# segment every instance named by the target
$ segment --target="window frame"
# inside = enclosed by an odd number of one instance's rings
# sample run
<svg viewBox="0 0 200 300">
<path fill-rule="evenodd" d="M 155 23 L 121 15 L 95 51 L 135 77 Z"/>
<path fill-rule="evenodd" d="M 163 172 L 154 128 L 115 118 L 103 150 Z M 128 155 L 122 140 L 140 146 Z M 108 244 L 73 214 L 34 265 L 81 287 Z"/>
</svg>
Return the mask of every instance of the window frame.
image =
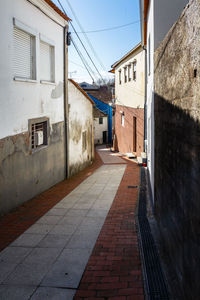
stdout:
<svg viewBox="0 0 200 300">
<path fill-rule="evenodd" d="M 136 81 L 137 75 L 136 67 L 137 63 L 137 62 L 135 59 L 132 64 L 133 66 L 133 73 L 132 71 L 133 75 L 133 80 Z"/>
<path fill-rule="evenodd" d="M 42 34 L 40 32 L 39 37 L 39 41 L 40 45 L 39 52 L 41 58 L 41 43 L 43 43 L 49 46 L 50 48 L 51 53 L 50 54 L 50 60 L 51 64 L 50 69 L 50 80 L 44 79 L 41 78 L 41 73 L 40 76 L 40 83 L 44 83 L 55 84 L 55 42 L 51 40 Z M 40 72 L 41 70 L 41 60 L 40 62 Z"/>
<path fill-rule="evenodd" d="M 103 125 L 103 117 L 99 117 L 99 124 L 102 125 Z"/>
<path fill-rule="evenodd" d="M 128 67 L 128 81 L 131 81 L 131 64 L 129 64 Z"/>
<path fill-rule="evenodd" d="M 122 72 L 120 68 L 119 73 L 119 84 L 121 85 L 122 82 L 121 77 L 122 76 L 121 72 Z"/>
<path fill-rule="evenodd" d="M 127 81 L 127 66 L 125 66 L 124 69 L 124 83 L 128 82 Z"/>
<path fill-rule="evenodd" d="M 37 118 L 31 119 L 28 120 L 29 138 L 29 145 L 30 153 L 32 154 L 42 149 L 47 147 L 49 144 L 50 129 L 49 122 L 49 118 L 47 117 L 41 117 Z M 41 124 L 43 123 L 44 124 L 43 131 L 43 137 L 44 141 L 43 144 L 41 144 L 37 146 L 35 145 L 35 141 L 34 144 L 34 148 L 33 146 L 33 142 L 34 136 L 33 138 L 33 133 L 37 131 L 37 130 L 33 132 L 33 126 L 37 124 Z"/>
<path fill-rule="evenodd" d="M 37 31 L 34 29 L 23 23 L 15 18 L 13 18 L 13 34 L 14 32 L 14 28 L 15 28 L 22 31 L 27 34 L 30 35 L 31 39 L 31 46 L 30 44 L 31 50 L 31 58 L 30 56 L 31 64 L 31 76 L 30 78 L 26 77 L 22 77 L 20 76 L 14 75 L 13 79 L 16 81 L 22 81 L 33 82 L 37 82 L 37 78 L 36 61 L 36 47 Z M 14 35 L 13 37 L 13 48 L 14 46 Z M 14 54 L 13 57 L 14 59 Z"/>
</svg>

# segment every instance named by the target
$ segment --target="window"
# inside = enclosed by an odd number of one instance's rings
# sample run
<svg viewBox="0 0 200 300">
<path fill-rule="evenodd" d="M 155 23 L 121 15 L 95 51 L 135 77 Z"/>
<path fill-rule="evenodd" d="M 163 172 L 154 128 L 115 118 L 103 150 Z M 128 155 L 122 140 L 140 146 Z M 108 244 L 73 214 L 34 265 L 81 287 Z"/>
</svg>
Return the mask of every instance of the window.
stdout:
<svg viewBox="0 0 200 300">
<path fill-rule="evenodd" d="M 27 29 L 28 31 L 28 26 L 22 25 L 22 26 L 25 30 L 24 30 L 20 28 L 15 25 L 16 23 L 19 27 L 21 23 L 14 20 L 13 36 L 14 42 L 13 68 L 14 72 L 14 79 L 20 78 L 23 79 L 35 80 L 36 78 L 36 55 L 35 51 L 36 47 L 35 45 L 36 41 L 35 36 L 30 33 L 25 31 Z"/>
<path fill-rule="evenodd" d="M 41 40 L 40 43 L 40 75 L 41 81 L 55 82 L 55 63 L 54 46 L 49 44 L 45 41 Z"/>
<path fill-rule="evenodd" d="M 99 117 L 99 124 L 103 124 L 103 117 Z"/>
<path fill-rule="evenodd" d="M 86 151 L 87 147 L 86 135 L 86 131 L 85 131 L 83 132 L 82 133 L 82 151 Z"/>
<path fill-rule="evenodd" d="M 133 80 L 136 80 L 136 61 L 134 61 L 133 64 Z"/>
<path fill-rule="evenodd" d="M 125 122 L 125 116 L 123 111 L 121 114 L 121 124 L 124 128 Z"/>
<path fill-rule="evenodd" d="M 47 121 L 42 121 L 44 122 L 40 122 L 31 124 L 31 147 L 33 150 L 39 148 L 40 148 L 48 144 L 47 126 Z"/>
<path fill-rule="evenodd" d="M 131 81 L 131 64 L 129 64 L 128 67 L 128 81 Z"/>
<path fill-rule="evenodd" d="M 127 67 L 124 67 L 124 81 L 126 84 L 127 80 Z"/>
<path fill-rule="evenodd" d="M 121 84 L 121 70 L 119 70 L 119 84 Z"/>
</svg>

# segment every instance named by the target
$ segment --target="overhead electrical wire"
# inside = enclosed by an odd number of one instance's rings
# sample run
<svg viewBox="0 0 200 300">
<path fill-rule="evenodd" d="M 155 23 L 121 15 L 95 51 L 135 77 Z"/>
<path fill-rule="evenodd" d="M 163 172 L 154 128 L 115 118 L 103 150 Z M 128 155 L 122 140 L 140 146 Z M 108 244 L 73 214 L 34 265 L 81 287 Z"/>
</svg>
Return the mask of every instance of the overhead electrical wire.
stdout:
<svg viewBox="0 0 200 300">
<path fill-rule="evenodd" d="M 138 21 L 136 21 L 122 25 L 117 26 L 108 28 L 101 29 L 97 30 L 85 31 L 76 32 L 79 33 L 84 33 L 82 34 L 87 33 L 95 33 L 109 31 L 118 29 L 130 26 L 134 24 L 140 23 L 139 19 Z"/>
<path fill-rule="evenodd" d="M 69 21 L 69 22 L 73 29 L 76 35 L 82 46 L 87 54 L 87 55 L 92 63 L 97 72 L 104 83 L 105 83 L 105 82 L 102 76 L 96 66 L 94 62 L 86 48 L 78 34 L 76 30 L 71 21 Z M 60 5 L 62 9 L 65 14 L 66 15 L 67 15 L 65 10 L 63 6 L 60 1 L 61 0 L 57 0 Z M 73 40 L 73 44 L 74 46 L 74 42 Z"/>
<path fill-rule="evenodd" d="M 74 47 L 76 50 L 79 56 L 85 67 L 93 82 L 94 82 L 94 79 L 92 75 L 91 74 L 91 69 L 90 72 L 87 64 L 84 58 L 78 48 L 76 44 L 72 38 L 71 39 L 72 43 L 74 46 Z"/>
<path fill-rule="evenodd" d="M 80 22 L 78 18 L 69 1 L 70 0 L 65 0 L 70 8 L 71 11 L 74 16 L 75 19 L 78 25 L 81 30 L 81 34 L 82 32 L 90 48 L 93 53 L 94 56 L 97 60 L 101 66 L 104 71 L 106 71 L 106 69 L 96 52 L 89 39 Z"/>
</svg>

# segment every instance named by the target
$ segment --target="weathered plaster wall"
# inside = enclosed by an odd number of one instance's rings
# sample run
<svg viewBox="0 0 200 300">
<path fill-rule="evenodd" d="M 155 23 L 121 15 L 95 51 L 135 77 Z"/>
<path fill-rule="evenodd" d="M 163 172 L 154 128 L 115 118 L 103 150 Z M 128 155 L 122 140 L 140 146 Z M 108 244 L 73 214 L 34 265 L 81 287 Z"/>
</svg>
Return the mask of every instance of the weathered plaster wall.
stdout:
<svg viewBox="0 0 200 300">
<path fill-rule="evenodd" d="M 0 32 L 1 40 L 0 63 L 0 92 L 1 104 L 0 111 L 1 115 L 0 120 L 0 138 L 4 138 L 8 136 L 19 134 L 28 131 L 28 119 L 46 116 L 50 118 L 50 123 L 55 123 L 64 121 L 63 88 L 63 27 L 65 24 L 64 20 L 55 12 L 42 0 L 31 0 L 36 4 L 47 14 L 48 14 L 57 22 L 63 26 L 60 26 L 53 21 L 38 9 L 26 0 L 9 0 L 0 2 L 0 15 L 1 23 Z M 13 59 L 14 54 L 13 31 L 13 18 L 15 18 L 32 29 L 36 32 L 36 82 L 23 82 L 14 80 Z M 39 83 L 41 79 L 40 72 L 40 33 L 55 44 L 55 85 Z"/>
<path fill-rule="evenodd" d="M 137 144 L 136 152 L 137 156 L 140 156 L 143 151 L 144 137 L 144 109 L 139 109 L 116 105 L 115 118 L 115 133 L 114 146 L 116 150 L 121 152 L 123 153 L 127 153 L 134 152 L 133 145 L 133 117 L 136 117 L 136 146 Z M 124 126 L 122 126 L 121 121 L 121 117 L 122 111 L 124 114 Z"/>
<path fill-rule="evenodd" d="M 31 154 L 30 147 L 30 139 L 29 132 L 25 132 L 14 136 L 10 136 L 0 140 L 0 215 L 6 213 L 31 198 L 54 185 L 65 178 L 64 133 L 64 122 L 53 124 L 50 130 L 49 145 L 44 147 L 37 151 Z"/>
<path fill-rule="evenodd" d="M 72 82 L 68 81 L 69 97 L 68 95 L 69 107 L 69 152 L 68 156 L 69 166 L 69 177 L 75 174 L 91 163 L 94 158 L 94 145 L 93 122 L 93 106 L 89 99 L 84 96 L 80 91 Z M 85 130 L 86 132 L 86 150 L 83 150 L 83 135 L 82 135 Z"/>
<path fill-rule="evenodd" d="M 174 299 L 199 299 L 200 289 L 198 282 L 200 277 L 200 268 L 199 270 L 200 257 L 200 180 L 200 87 L 200 0 L 192 0 L 184 11 L 177 23 L 170 31 L 158 49 L 155 54 L 155 211 L 161 235 L 161 244 L 163 248 L 164 258 L 171 271 L 171 282 Z"/>
<path fill-rule="evenodd" d="M 94 118 L 94 143 L 97 144 L 102 144 L 103 142 L 103 131 L 109 132 L 108 131 L 108 117 L 102 117 L 103 119 L 103 124 L 99 124 L 99 118 Z"/>
</svg>

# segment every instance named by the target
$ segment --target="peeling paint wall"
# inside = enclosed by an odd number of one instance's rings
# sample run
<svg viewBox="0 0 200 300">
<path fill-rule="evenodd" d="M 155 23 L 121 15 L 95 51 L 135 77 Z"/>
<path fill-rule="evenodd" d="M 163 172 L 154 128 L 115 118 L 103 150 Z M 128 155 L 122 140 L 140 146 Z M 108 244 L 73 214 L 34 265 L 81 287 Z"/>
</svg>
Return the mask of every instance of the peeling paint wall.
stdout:
<svg viewBox="0 0 200 300">
<path fill-rule="evenodd" d="M 64 19 L 55 12 L 45 1 L 37 0 L 25 1 L 27 0 L 9 0 L 0 2 L 1 36 L 0 66 L 0 175 L 0 214 L 4 214 L 55 184 L 65 178 L 66 161 L 65 157 L 64 106 L 64 90 L 63 86 L 64 74 L 63 70 L 64 56 L 63 28 L 67 23 Z M 25 79 L 14 79 L 14 53 L 13 18 L 35 34 L 36 60 L 36 80 L 32 81 Z M 55 83 L 41 82 L 40 40 L 41 36 L 53 42 L 55 49 Z M 31 148 L 31 134 L 28 122 L 32 119 L 37 119 L 39 120 L 45 117 L 48 119 L 48 145 L 32 153 Z M 33 5 L 34 3 L 39 9 Z"/>
<path fill-rule="evenodd" d="M 49 145 L 44 147 L 32 154 L 30 150 L 30 133 L 27 132 L 13 136 L 10 136 L 0 140 L 0 215 L 4 214 L 40 193 L 54 185 L 65 178 L 64 133 L 64 122 L 53 124 L 50 130 Z"/>
<path fill-rule="evenodd" d="M 28 119 L 48 116 L 51 124 L 64 121 L 63 86 L 63 28 L 54 22 L 38 9 L 26 0 L 8 0 L 0 2 L 1 36 L 1 41 L 0 64 L 1 68 L 0 75 L 0 93 L 1 97 L 0 120 L 0 139 L 28 131 Z M 36 32 L 36 82 L 26 82 L 13 80 L 14 76 L 13 64 L 14 50 L 13 27 L 13 18 L 15 18 Z M 40 82 L 41 78 L 40 73 L 41 68 L 40 61 L 40 34 L 53 42 L 55 46 L 55 84 L 45 84 Z M 51 10 L 47 4 L 45 6 L 44 1 L 34 0 L 35 4 L 40 6 L 45 13 L 49 14 L 64 27 L 65 21 L 55 13 L 52 14 Z"/>
<path fill-rule="evenodd" d="M 169 268 L 170 274 L 170 281 L 174 299 L 199 299 L 200 291 L 199 285 L 200 271 L 199 267 L 200 257 L 200 197 L 199 193 L 200 173 L 200 63 L 200 0 L 192 0 L 184 11 L 177 23 L 171 29 L 155 53 L 155 211 L 160 231 L 160 236 L 164 260 Z"/>
<path fill-rule="evenodd" d="M 69 97 L 68 102 L 69 100 L 69 176 L 73 175 L 84 168 L 91 163 L 94 158 L 94 145 L 93 122 L 93 106 L 91 102 L 81 93 L 73 83 L 69 81 L 68 83 Z M 86 150 L 83 149 L 83 132 L 86 132 Z"/>
</svg>

